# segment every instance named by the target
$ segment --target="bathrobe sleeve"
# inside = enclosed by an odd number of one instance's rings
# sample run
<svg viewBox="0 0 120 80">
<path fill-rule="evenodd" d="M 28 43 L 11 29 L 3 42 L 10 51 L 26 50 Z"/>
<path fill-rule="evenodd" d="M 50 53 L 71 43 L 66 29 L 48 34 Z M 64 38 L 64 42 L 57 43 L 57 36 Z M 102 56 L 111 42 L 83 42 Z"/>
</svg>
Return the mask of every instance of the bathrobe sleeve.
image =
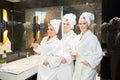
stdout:
<svg viewBox="0 0 120 80">
<path fill-rule="evenodd" d="M 52 68 L 58 67 L 60 65 L 62 57 L 62 52 L 63 54 L 62 50 L 62 46 L 61 42 L 60 43 L 59 41 L 57 45 L 56 43 L 52 45 L 56 45 L 55 46 L 52 52 L 52 55 L 49 56 L 47 60 L 48 60 L 49 66 Z"/>
<path fill-rule="evenodd" d="M 41 52 L 41 46 L 39 44 L 38 47 L 33 49 L 36 53 L 40 54 Z"/>
<path fill-rule="evenodd" d="M 73 58 L 71 56 L 72 53 L 76 54 L 76 50 L 75 47 L 77 44 L 76 45 L 77 41 L 76 43 L 77 39 L 74 35 L 73 39 L 70 40 L 72 40 L 70 45 L 68 44 L 69 45 L 69 49 L 65 52 L 63 57 L 66 59 L 68 64 L 71 64 L 69 63 L 73 62 Z M 66 45 L 67 45 L 67 44 L 66 43 Z"/>
<path fill-rule="evenodd" d="M 46 40 L 46 38 L 43 38 L 40 44 L 40 46 L 39 44 L 37 48 L 33 48 L 33 49 L 36 53 L 41 54 L 41 50 L 42 48 L 41 47 L 44 43 Z"/>
<path fill-rule="evenodd" d="M 63 56 L 67 61 L 68 64 L 70 64 L 73 60 L 69 52 L 66 52 L 64 56 Z"/>
<path fill-rule="evenodd" d="M 89 47 L 91 47 L 87 50 L 89 51 L 91 55 L 90 55 L 86 58 L 89 58 L 87 60 L 92 68 L 95 68 L 100 62 L 102 58 L 103 57 L 102 52 L 101 46 L 97 38 L 92 38 L 92 39 L 88 41 L 90 41 L 89 44 L 90 42 Z M 90 49 L 92 50 L 89 50 Z"/>
</svg>

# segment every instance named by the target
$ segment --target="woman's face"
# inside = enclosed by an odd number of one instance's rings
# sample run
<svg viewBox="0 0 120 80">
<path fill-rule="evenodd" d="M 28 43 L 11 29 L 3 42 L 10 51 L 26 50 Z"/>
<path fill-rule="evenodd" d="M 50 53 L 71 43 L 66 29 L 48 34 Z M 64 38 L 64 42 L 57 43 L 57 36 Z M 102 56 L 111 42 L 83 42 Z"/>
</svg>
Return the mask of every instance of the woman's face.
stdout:
<svg viewBox="0 0 120 80">
<path fill-rule="evenodd" d="M 52 37 L 56 35 L 56 33 L 54 28 L 51 24 L 50 26 L 49 24 L 47 32 L 48 33 L 48 37 Z"/>
<path fill-rule="evenodd" d="M 71 30 L 71 26 L 69 22 L 67 21 L 69 20 L 65 20 L 63 23 L 64 32 L 66 33 L 70 31 Z"/>
<path fill-rule="evenodd" d="M 79 27 L 82 33 L 85 33 L 88 29 L 88 24 L 85 18 L 81 18 L 79 21 Z"/>
</svg>

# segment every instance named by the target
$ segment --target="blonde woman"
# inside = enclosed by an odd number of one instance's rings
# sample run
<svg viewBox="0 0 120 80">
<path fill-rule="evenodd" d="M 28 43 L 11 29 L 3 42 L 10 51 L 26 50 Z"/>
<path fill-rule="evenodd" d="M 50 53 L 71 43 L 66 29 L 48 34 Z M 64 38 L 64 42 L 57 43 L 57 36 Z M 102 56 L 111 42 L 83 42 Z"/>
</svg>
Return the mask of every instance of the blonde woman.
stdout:
<svg viewBox="0 0 120 80">
<path fill-rule="evenodd" d="M 61 40 L 63 48 L 63 52 L 61 64 L 58 71 L 58 80 L 72 80 L 73 73 L 74 67 L 73 60 L 71 54 L 71 53 L 75 51 L 75 42 L 76 44 L 75 39 L 77 35 L 74 33 L 73 28 L 74 30 L 74 26 L 76 23 L 76 18 L 75 14 L 71 13 L 67 13 L 69 14 L 65 14 L 63 17 L 62 22 L 62 39 Z"/>
<path fill-rule="evenodd" d="M 85 12 L 81 14 L 79 20 L 79 27 L 81 31 L 81 32 L 78 36 L 78 45 L 76 47 L 77 54 L 76 57 L 77 55 L 75 66 L 75 73 L 73 77 L 73 80 L 96 80 L 96 67 L 100 62 L 102 58 L 102 50 L 99 42 L 97 38 L 90 30 L 91 20 L 94 20 L 94 16 L 93 14 L 88 12 Z"/>
<path fill-rule="evenodd" d="M 62 59 L 60 55 L 61 55 L 62 51 L 62 46 L 59 39 L 58 39 L 56 34 L 57 34 L 59 29 L 60 23 L 62 21 L 54 19 L 52 20 L 50 20 L 50 25 L 48 26 L 47 35 L 47 36 L 43 38 L 40 44 L 40 45 L 37 43 L 32 43 L 32 45 L 34 49 L 35 52 L 40 53 L 41 57 L 40 59 L 38 71 L 37 80 L 58 80 L 56 76 L 58 69 L 59 66 L 61 62 L 61 58 Z"/>
</svg>

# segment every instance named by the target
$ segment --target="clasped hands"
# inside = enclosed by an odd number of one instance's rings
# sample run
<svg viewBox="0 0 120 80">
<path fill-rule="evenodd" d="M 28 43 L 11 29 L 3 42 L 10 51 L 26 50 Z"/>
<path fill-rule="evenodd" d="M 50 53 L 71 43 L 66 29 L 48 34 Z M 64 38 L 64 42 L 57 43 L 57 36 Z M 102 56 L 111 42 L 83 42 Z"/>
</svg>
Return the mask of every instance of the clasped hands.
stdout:
<svg viewBox="0 0 120 80">
<path fill-rule="evenodd" d="M 61 61 L 62 64 L 64 64 L 68 61 L 63 57 Z"/>
<path fill-rule="evenodd" d="M 49 64 L 47 60 L 46 59 L 43 63 L 43 65 L 47 66 Z"/>
<path fill-rule="evenodd" d="M 86 61 L 81 61 L 81 62 L 83 65 L 90 66 L 90 64 Z"/>
</svg>

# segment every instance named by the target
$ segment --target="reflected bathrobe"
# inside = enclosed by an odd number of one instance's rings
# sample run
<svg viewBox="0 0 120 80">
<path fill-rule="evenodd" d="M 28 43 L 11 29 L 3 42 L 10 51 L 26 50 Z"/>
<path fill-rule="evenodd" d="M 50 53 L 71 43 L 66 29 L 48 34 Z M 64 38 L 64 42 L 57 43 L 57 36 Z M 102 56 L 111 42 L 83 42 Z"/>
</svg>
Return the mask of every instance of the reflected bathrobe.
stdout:
<svg viewBox="0 0 120 80">
<path fill-rule="evenodd" d="M 83 35 L 83 37 L 81 33 L 79 36 L 78 34 L 78 46 L 77 44 L 76 49 L 78 54 L 75 65 L 75 72 L 73 78 L 73 80 L 96 80 L 96 67 L 100 62 L 103 56 L 102 55 L 102 50 L 99 42 L 96 36 L 89 30 Z M 86 61 L 91 65 L 87 66 L 81 63 L 81 61 L 82 61 Z M 80 41 L 81 35 L 82 36 L 82 38 Z"/>
<path fill-rule="evenodd" d="M 58 75 L 58 80 L 72 80 L 73 72 L 74 68 L 73 59 L 71 58 L 71 54 L 69 53 L 74 52 L 75 48 L 75 39 L 77 35 L 75 34 L 73 30 L 69 31 L 68 33 L 64 34 L 64 35 L 61 40 L 63 48 L 63 53 L 62 57 L 64 57 L 67 61 L 67 63 L 63 64 L 61 63 L 60 67 L 59 68 L 58 74 L 57 77 Z"/>
<path fill-rule="evenodd" d="M 43 38 L 40 44 L 37 48 L 34 48 L 34 51 L 38 53 L 40 53 L 41 57 L 40 56 L 40 61 L 38 71 L 37 80 L 57 80 L 56 75 L 58 70 L 58 66 L 60 65 L 62 57 L 61 59 L 62 47 L 60 40 L 57 38 L 57 36 L 53 37 L 52 39 L 48 40 L 48 37 Z M 43 63 L 46 59 L 47 60 L 49 64 L 47 66 L 43 65 Z"/>
</svg>

